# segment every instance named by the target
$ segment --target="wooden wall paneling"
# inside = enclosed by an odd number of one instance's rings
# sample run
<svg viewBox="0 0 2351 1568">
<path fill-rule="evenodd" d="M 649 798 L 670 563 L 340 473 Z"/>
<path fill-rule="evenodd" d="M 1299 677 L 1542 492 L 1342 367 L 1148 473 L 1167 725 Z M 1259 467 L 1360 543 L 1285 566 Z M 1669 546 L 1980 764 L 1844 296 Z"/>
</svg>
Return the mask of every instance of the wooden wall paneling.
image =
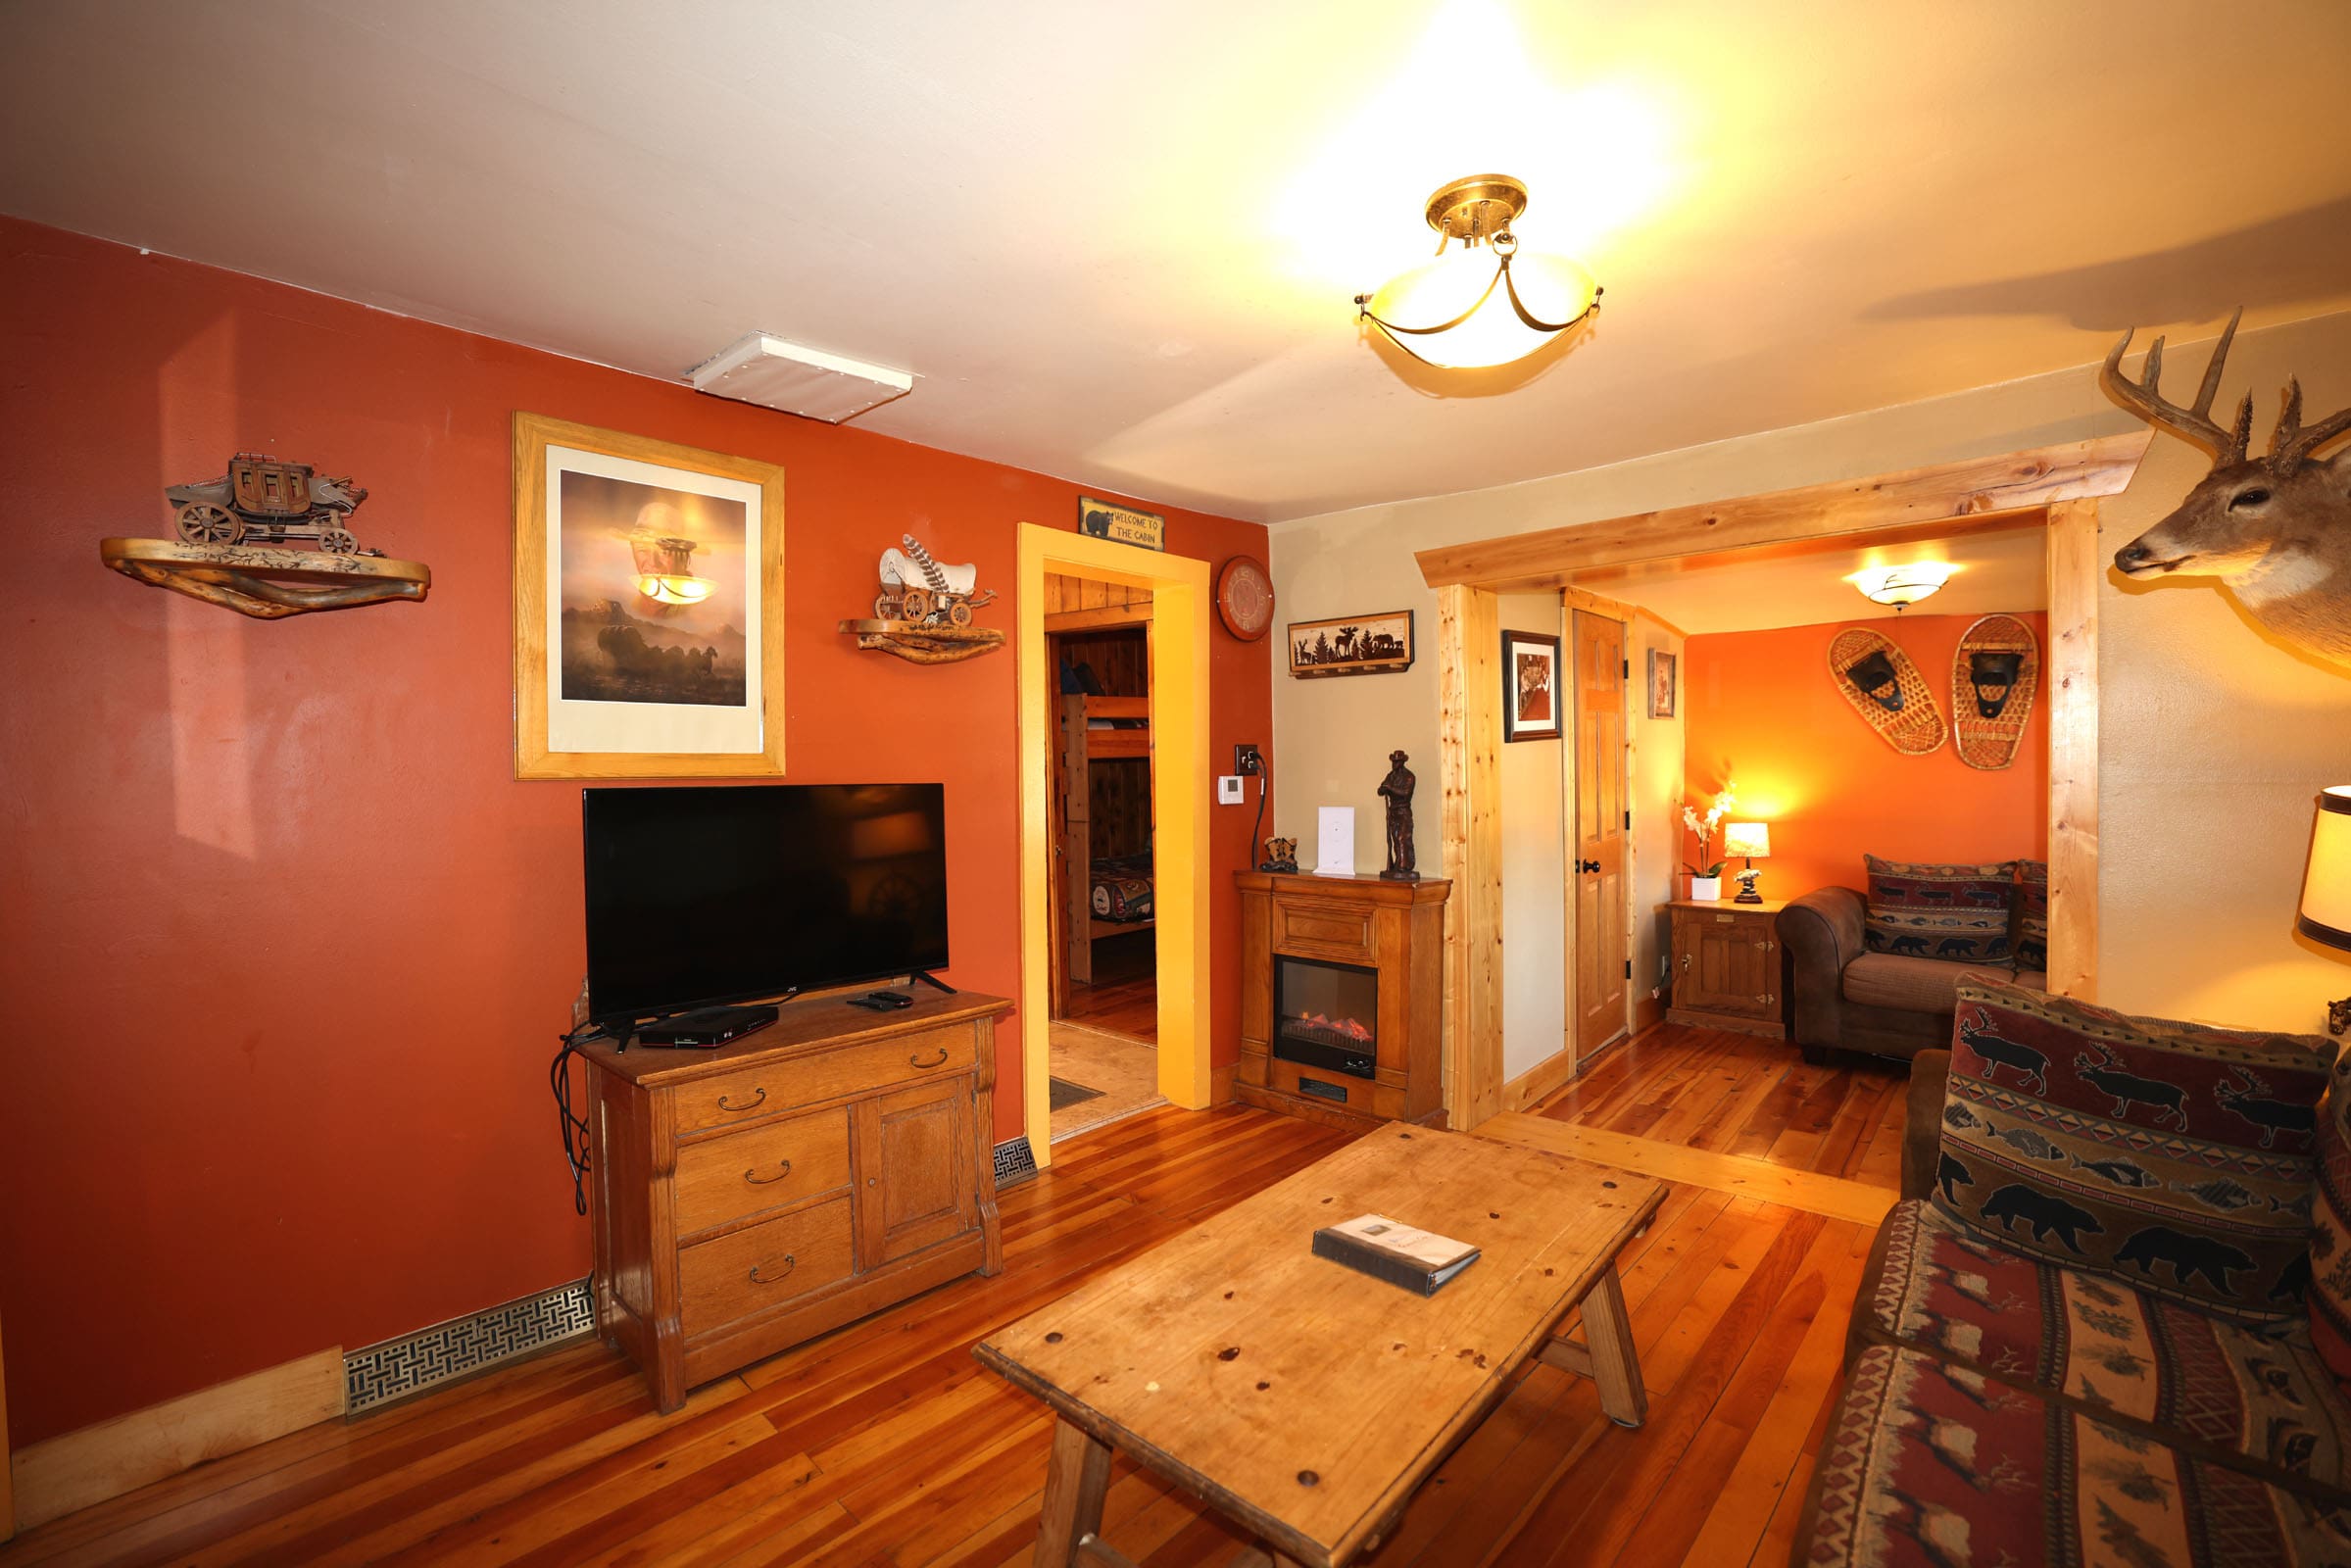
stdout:
<svg viewBox="0 0 2351 1568">
<path fill-rule="evenodd" d="M 1931 521 L 1949 521 L 1955 530 L 2058 503 L 2118 493 L 2127 486 L 2152 435 L 2139 431 L 1875 476 L 1569 525 L 1420 552 L 1415 557 L 1429 587 L 1469 584 L 1495 591 L 1532 591 L 1564 587 L 1580 569 L 1811 538 L 1824 538 Z"/>
<path fill-rule="evenodd" d="M 2045 554 L 2048 587 L 2046 680 L 2050 707 L 2049 911 L 2048 990 L 2090 1002 L 2096 998 L 2098 935 L 2098 712 L 2097 598 L 2105 561 L 2099 538 L 2099 507 L 2095 499 L 2062 503 L 2049 508 Z"/>
<path fill-rule="evenodd" d="M 1500 1111 L 1502 1099 L 1501 1000 L 1502 973 L 1498 774 L 1500 732 L 1497 602 L 1491 592 L 1456 585 L 1441 590 L 1439 622 L 1443 865 L 1453 891 L 1445 906 L 1445 1106 L 1451 1128 L 1468 1130 Z"/>
</svg>

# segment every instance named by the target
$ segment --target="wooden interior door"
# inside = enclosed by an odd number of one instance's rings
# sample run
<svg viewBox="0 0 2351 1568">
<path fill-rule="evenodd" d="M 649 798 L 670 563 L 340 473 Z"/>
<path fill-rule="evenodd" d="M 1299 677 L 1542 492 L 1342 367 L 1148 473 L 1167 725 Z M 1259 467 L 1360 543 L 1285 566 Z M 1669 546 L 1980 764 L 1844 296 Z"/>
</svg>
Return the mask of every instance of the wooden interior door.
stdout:
<svg viewBox="0 0 2351 1568">
<path fill-rule="evenodd" d="M 1576 674 L 1575 807 L 1570 871 L 1575 901 L 1575 1041 L 1578 1060 L 1622 1034 L 1626 1027 L 1628 934 L 1626 923 L 1627 811 L 1625 795 L 1624 627 L 1621 622 L 1581 610 L 1572 611 L 1572 640 Z"/>
</svg>

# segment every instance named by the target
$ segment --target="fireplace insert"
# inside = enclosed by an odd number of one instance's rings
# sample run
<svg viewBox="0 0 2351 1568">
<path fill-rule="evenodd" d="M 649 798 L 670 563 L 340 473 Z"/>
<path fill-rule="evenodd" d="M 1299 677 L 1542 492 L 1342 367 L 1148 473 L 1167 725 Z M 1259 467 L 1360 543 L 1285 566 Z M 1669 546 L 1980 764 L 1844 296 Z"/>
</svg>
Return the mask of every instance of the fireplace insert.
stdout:
<svg viewBox="0 0 2351 1568">
<path fill-rule="evenodd" d="M 1375 1076 L 1378 977 L 1376 969 L 1278 955 L 1275 959 L 1273 1056 L 1368 1080 Z"/>
</svg>

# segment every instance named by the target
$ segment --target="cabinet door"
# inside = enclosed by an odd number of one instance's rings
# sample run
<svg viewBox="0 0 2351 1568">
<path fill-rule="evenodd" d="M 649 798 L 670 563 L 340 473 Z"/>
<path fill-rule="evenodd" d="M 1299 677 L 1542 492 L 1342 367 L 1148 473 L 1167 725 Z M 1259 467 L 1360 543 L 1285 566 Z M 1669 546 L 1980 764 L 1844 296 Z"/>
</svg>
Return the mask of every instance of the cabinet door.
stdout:
<svg viewBox="0 0 2351 1568">
<path fill-rule="evenodd" d="M 1769 1016 L 1771 1007 L 1770 952 L 1765 928 L 1758 923 L 1728 914 L 1690 911 L 1678 927 L 1678 945 L 1682 951 L 1675 1004 L 1681 1007 L 1738 1015 Z"/>
<path fill-rule="evenodd" d="M 970 1230 L 977 1225 L 973 1101 L 969 1077 L 952 1079 L 867 1099 L 856 1105 L 859 1267 L 868 1270 Z"/>
</svg>

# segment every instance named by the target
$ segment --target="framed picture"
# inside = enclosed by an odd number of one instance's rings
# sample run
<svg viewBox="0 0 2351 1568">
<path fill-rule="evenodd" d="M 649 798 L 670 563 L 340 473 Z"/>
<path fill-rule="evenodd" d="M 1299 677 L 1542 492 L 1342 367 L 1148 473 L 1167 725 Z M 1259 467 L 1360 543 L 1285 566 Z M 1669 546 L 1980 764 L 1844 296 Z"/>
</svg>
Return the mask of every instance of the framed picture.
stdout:
<svg viewBox="0 0 2351 1568">
<path fill-rule="evenodd" d="M 1157 551 L 1164 551 L 1164 520 L 1163 515 L 1082 495 L 1079 502 L 1080 531 L 1085 535 Z"/>
<path fill-rule="evenodd" d="M 1508 630 L 1502 631 L 1503 742 L 1558 739 L 1563 734 L 1559 667 L 1561 640 L 1558 636 Z"/>
<path fill-rule="evenodd" d="M 775 776 L 784 772 L 782 469 L 778 466 L 517 412 L 514 425 L 515 515 L 515 777 L 522 779 L 666 778 Z"/>
<path fill-rule="evenodd" d="M 1409 668 L 1415 658 L 1413 612 L 1403 611 L 1290 623 L 1287 628 L 1291 675 L 1298 678 L 1398 672 Z"/>
<path fill-rule="evenodd" d="M 1674 654 L 1651 648 L 1646 655 L 1647 700 L 1647 715 L 1651 718 L 1669 718 L 1675 716 L 1677 692 L 1677 658 Z"/>
</svg>

